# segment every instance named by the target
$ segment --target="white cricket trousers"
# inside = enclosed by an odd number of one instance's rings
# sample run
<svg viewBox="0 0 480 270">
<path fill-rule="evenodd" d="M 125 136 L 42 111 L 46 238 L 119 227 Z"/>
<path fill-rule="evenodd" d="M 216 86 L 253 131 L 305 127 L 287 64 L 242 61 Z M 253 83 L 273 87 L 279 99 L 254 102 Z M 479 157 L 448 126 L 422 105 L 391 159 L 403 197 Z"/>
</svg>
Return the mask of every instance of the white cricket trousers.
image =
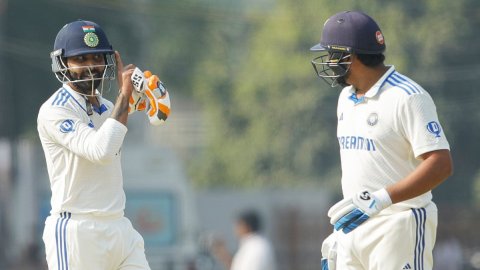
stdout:
<svg viewBox="0 0 480 270">
<path fill-rule="evenodd" d="M 350 233 L 345 234 L 341 231 L 337 232 L 337 265 L 336 269 L 345 270 L 400 270 L 404 269 L 419 270 L 431 270 L 433 267 L 433 257 L 432 253 L 436 237 L 437 219 L 437 209 L 435 204 L 432 202 L 422 208 L 397 210 L 393 207 L 386 209 L 376 216 L 368 220 Z"/>
<path fill-rule="evenodd" d="M 122 215 L 103 217 L 94 216 L 89 214 L 73 214 L 68 212 L 64 212 L 59 214 L 49 216 L 46 220 L 43 236 L 43 240 L 45 244 L 46 257 L 49 270 L 151 270 L 145 257 L 143 237 L 134 229 L 130 221 Z"/>
</svg>

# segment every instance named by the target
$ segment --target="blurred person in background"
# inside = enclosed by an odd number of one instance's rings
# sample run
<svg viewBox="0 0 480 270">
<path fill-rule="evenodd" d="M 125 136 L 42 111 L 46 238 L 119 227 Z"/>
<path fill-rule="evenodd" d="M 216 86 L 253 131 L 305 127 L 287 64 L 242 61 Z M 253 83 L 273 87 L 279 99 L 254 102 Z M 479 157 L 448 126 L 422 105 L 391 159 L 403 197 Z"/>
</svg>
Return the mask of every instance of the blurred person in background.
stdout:
<svg viewBox="0 0 480 270">
<path fill-rule="evenodd" d="M 225 245 L 224 241 L 220 239 L 214 239 L 211 248 L 213 255 L 223 264 L 226 269 L 235 270 L 275 270 L 276 266 L 273 248 L 270 243 L 265 237 L 261 235 L 262 223 L 260 216 L 255 210 L 246 210 L 238 215 L 235 225 L 235 234 L 239 242 L 239 246 L 233 257 L 231 255 Z"/>
<path fill-rule="evenodd" d="M 332 87 L 339 86 L 343 87 L 338 99 L 337 114 L 338 123 L 336 140 L 339 144 L 341 161 L 343 200 L 332 206 L 328 212 L 334 231 L 322 244 L 322 269 L 359 270 L 433 269 L 432 251 L 435 243 L 437 224 L 437 207 L 432 201 L 432 190 L 452 174 L 453 168 L 448 142 L 440 124 L 432 97 L 420 85 L 395 70 L 394 66 L 385 66 L 384 61 L 385 39 L 377 23 L 365 13 L 357 11 L 345 11 L 333 15 L 325 22 L 320 42 L 310 49 L 322 54 L 312 60 L 314 71 Z"/>
</svg>

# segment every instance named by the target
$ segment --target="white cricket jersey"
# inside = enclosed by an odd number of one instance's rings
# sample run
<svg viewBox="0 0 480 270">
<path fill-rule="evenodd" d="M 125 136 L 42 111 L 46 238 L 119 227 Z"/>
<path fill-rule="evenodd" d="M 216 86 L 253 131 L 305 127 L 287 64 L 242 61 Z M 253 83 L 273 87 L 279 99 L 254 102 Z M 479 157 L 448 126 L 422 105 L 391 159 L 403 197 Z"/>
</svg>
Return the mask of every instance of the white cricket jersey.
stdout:
<svg viewBox="0 0 480 270">
<path fill-rule="evenodd" d="M 339 97 L 337 112 L 338 121 L 337 134 L 340 150 L 342 173 L 342 187 L 344 197 L 350 197 L 363 190 L 375 191 L 395 183 L 410 174 L 420 163 L 419 156 L 430 151 L 450 148 L 438 119 L 434 102 L 428 93 L 414 81 L 399 73 L 392 66 L 372 88 L 362 97 L 357 100 L 354 87 L 350 86 L 343 89 Z M 397 204 L 406 207 L 422 207 L 432 200 L 431 191 L 420 196 Z"/>
<path fill-rule="evenodd" d="M 64 84 L 62 88 L 55 92 L 41 107 L 38 115 L 37 126 L 39 135 L 45 155 L 52 193 L 51 201 L 52 215 L 65 211 L 73 213 L 90 213 L 94 215 L 106 215 L 123 214 L 125 203 L 125 194 L 123 188 L 120 151 L 127 129 L 123 124 L 110 117 L 114 105 L 108 100 L 98 97 L 101 104 L 100 108 L 93 108 L 92 115 L 87 114 L 86 98 L 71 89 L 68 85 Z"/>
</svg>

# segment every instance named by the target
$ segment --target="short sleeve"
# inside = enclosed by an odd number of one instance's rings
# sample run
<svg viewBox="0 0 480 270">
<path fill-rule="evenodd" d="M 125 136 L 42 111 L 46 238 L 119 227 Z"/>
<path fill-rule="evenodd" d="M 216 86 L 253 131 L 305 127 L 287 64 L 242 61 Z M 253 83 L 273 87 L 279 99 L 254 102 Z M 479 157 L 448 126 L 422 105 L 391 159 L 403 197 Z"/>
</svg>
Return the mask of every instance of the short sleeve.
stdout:
<svg viewBox="0 0 480 270">
<path fill-rule="evenodd" d="M 406 138 L 410 143 L 416 158 L 427 152 L 444 149 L 449 149 L 449 144 L 438 118 L 435 105 L 431 97 L 425 92 L 408 96 L 400 107 L 400 121 Z"/>
</svg>

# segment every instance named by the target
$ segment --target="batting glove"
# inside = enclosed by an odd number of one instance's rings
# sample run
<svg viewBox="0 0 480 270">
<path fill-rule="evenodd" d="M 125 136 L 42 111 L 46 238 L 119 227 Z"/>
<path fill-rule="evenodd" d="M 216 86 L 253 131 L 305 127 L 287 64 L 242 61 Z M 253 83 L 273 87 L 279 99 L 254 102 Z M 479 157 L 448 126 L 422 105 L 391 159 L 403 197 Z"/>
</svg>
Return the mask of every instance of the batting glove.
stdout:
<svg viewBox="0 0 480 270">
<path fill-rule="evenodd" d="M 388 193 L 384 188 L 375 192 L 371 193 L 367 191 L 363 191 L 357 194 L 352 198 L 344 199 L 333 206 L 328 210 L 328 215 L 331 219 L 330 221 L 332 225 L 334 225 L 335 230 L 341 230 L 346 234 L 355 229 L 369 218 L 374 216 L 384 209 L 390 206 L 392 203 L 391 199 Z"/>
<path fill-rule="evenodd" d="M 163 83 L 159 79 L 157 75 L 154 75 L 149 71 L 142 72 L 139 68 L 135 68 L 131 78 L 135 91 L 132 92 L 132 95 L 129 101 L 129 113 L 133 113 L 135 111 L 145 111 L 151 124 L 156 125 L 162 124 L 168 117 L 170 113 L 170 100 L 168 92 Z"/>
<path fill-rule="evenodd" d="M 146 71 L 145 76 L 147 79 L 147 83 L 145 89 L 145 94 L 147 98 L 147 108 L 146 112 L 148 117 L 151 124 L 155 125 L 159 125 L 165 122 L 168 117 L 170 113 L 170 100 L 168 92 L 164 85 L 156 75 L 152 75 L 151 72 Z"/>
<path fill-rule="evenodd" d="M 323 241 L 321 249 L 322 256 L 321 263 L 322 270 L 336 270 L 337 248 L 337 237 L 335 232 L 331 234 Z"/>
</svg>

